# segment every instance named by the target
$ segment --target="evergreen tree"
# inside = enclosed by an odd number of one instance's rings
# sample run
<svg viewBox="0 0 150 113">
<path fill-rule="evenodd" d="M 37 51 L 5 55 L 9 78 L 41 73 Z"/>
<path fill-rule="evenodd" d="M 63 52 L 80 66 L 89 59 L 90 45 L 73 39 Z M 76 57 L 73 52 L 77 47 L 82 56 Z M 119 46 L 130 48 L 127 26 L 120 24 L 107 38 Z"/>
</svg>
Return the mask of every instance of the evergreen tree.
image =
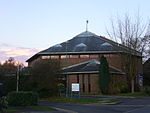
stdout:
<svg viewBox="0 0 150 113">
<path fill-rule="evenodd" d="M 108 94 L 108 89 L 110 81 L 109 66 L 107 60 L 103 55 L 100 59 L 100 63 L 99 78 L 99 83 L 101 91 L 103 94 Z"/>
</svg>

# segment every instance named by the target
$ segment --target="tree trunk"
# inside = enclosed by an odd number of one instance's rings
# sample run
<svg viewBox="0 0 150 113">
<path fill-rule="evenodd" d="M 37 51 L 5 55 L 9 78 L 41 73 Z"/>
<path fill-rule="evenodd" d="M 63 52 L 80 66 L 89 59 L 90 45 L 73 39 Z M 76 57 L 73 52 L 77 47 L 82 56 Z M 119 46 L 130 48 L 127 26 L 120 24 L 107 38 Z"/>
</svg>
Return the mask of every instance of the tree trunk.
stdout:
<svg viewBox="0 0 150 113">
<path fill-rule="evenodd" d="M 131 82 L 131 93 L 134 93 L 134 79 L 132 79 Z"/>
</svg>

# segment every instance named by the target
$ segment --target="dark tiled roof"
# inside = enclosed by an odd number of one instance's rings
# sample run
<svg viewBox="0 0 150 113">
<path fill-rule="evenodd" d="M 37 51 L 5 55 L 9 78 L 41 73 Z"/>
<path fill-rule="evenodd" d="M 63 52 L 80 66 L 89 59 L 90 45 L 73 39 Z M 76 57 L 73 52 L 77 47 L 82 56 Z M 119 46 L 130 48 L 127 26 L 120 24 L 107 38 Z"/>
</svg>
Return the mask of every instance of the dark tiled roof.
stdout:
<svg viewBox="0 0 150 113">
<path fill-rule="evenodd" d="M 55 54 L 68 54 L 85 53 L 110 53 L 127 52 L 127 50 L 128 48 L 122 45 L 110 40 L 105 38 L 105 37 L 94 35 L 96 34 L 86 31 L 76 36 L 70 40 L 67 41 L 53 46 L 47 49 L 40 52 L 33 56 L 29 59 L 28 58 L 27 62 L 32 60 L 40 55 Z M 137 52 L 136 54 L 139 56 L 141 56 L 141 54 Z"/>
<path fill-rule="evenodd" d="M 104 38 L 100 36 L 100 37 L 96 35 L 93 33 L 87 31 L 85 32 L 84 32 L 76 36 L 70 40 L 67 41 L 53 46 L 45 50 L 40 52 L 40 54 L 49 53 L 57 53 L 61 52 L 61 53 L 65 52 L 65 53 L 67 52 L 69 53 L 80 52 L 78 53 L 83 52 L 92 52 L 96 51 L 94 52 L 103 51 L 125 51 L 125 49 L 121 47 L 120 47 L 116 44 L 110 42 L 106 40 L 104 40 Z"/>
<path fill-rule="evenodd" d="M 63 68 L 62 70 L 64 74 L 73 74 L 88 73 L 99 73 L 99 70 L 100 62 L 96 60 L 91 60 L 86 62 L 85 62 L 78 64 L 77 64 Z M 109 67 L 109 70 L 111 74 L 126 74 L 117 69 L 113 67 Z"/>
</svg>

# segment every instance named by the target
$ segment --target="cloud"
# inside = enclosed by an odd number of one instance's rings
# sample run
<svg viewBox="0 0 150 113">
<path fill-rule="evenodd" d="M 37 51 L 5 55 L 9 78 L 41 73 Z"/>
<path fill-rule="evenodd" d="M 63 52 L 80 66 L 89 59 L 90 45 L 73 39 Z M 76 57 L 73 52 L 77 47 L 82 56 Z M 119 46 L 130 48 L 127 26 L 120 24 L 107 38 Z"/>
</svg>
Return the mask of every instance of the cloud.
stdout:
<svg viewBox="0 0 150 113">
<path fill-rule="evenodd" d="M 0 48 L 13 48 L 17 47 L 17 45 L 11 44 L 0 42 Z"/>
<path fill-rule="evenodd" d="M 15 60 L 23 63 L 26 65 L 26 62 L 25 61 L 32 56 L 42 50 L 44 49 L 42 48 L 33 48 L 19 47 L 20 46 L 4 43 L 0 43 L 0 62 L 2 62 L 2 63 L 8 59 L 10 57 L 14 57 Z"/>
</svg>

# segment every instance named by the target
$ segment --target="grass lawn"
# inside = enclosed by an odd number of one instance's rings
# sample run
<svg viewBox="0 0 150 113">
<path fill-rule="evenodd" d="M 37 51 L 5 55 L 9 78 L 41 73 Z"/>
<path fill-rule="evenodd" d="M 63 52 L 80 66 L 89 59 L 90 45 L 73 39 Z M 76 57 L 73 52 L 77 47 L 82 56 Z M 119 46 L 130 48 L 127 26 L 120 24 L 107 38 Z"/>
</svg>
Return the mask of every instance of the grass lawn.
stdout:
<svg viewBox="0 0 150 113">
<path fill-rule="evenodd" d="M 134 93 L 125 93 L 117 95 L 114 96 L 119 96 L 132 97 L 141 97 L 150 96 L 143 92 L 136 92 Z"/>
<path fill-rule="evenodd" d="M 40 106 L 26 106 L 24 107 L 19 107 L 19 108 L 26 109 L 30 109 L 42 111 L 49 111 L 56 110 L 50 107 Z M 16 110 L 17 108 L 17 106 L 15 110 L 15 106 L 13 109 L 9 109 L 8 107 L 8 109 L 4 109 L 4 113 L 18 113 L 22 112 L 21 109 L 20 110 Z"/>
<path fill-rule="evenodd" d="M 72 103 L 89 103 L 87 104 L 92 103 L 96 103 L 100 104 L 107 103 L 115 103 L 120 102 L 118 100 L 106 99 L 99 99 L 85 98 L 62 98 L 58 97 L 56 98 L 49 98 L 46 100 L 53 102 L 59 102 Z"/>
<path fill-rule="evenodd" d="M 91 95 L 94 96 L 100 96 L 104 97 L 102 96 L 107 97 L 138 97 L 136 98 L 140 97 L 138 98 L 146 97 L 150 96 L 150 95 L 147 94 L 143 92 L 137 92 L 133 93 L 123 93 L 112 95 Z M 83 96 L 87 96 L 89 95 L 85 95 Z"/>
<path fill-rule="evenodd" d="M 6 109 L 5 108 L 4 113 L 18 113 L 20 111 L 16 110 L 10 109 Z"/>
</svg>

